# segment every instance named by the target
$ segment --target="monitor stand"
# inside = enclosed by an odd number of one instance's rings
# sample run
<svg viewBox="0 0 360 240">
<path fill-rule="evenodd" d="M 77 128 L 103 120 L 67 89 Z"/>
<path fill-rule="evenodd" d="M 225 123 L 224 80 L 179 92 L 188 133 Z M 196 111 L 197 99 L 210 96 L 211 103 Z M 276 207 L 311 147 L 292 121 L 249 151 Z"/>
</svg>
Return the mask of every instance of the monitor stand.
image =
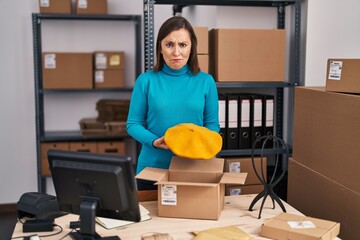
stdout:
<svg viewBox="0 0 360 240">
<path fill-rule="evenodd" d="M 119 236 L 102 237 L 96 233 L 95 229 L 96 217 L 96 209 L 98 202 L 97 200 L 91 199 L 83 199 L 80 205 L 80 221 L 70 223 L 70 228 L 78 228 L 80 224 L 80 230 L 78 231 L 72 232 L 69 234 L 73 240 L 120 240 Z"/>
</svg>

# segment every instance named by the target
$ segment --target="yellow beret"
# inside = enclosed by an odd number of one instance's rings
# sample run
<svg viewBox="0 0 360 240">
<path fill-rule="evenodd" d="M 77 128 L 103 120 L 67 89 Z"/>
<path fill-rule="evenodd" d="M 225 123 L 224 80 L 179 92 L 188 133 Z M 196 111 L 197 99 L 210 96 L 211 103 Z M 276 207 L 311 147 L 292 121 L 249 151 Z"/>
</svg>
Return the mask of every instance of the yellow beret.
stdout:
<svg viewBox="0 0 360 240">
<path fill-rule="evenodd" d="M 219 133 L 208 129 L 205 127 L 200 126 L 190 123 L 182 123 L 168 129 L 164 136 L 164 140 L 167 145 L 172 152 L 177 156 L 192 159 L 202 159 L 207 160 L 213 158 L 221 150 L 222 146 L 222 138 Z"/>
</svg>

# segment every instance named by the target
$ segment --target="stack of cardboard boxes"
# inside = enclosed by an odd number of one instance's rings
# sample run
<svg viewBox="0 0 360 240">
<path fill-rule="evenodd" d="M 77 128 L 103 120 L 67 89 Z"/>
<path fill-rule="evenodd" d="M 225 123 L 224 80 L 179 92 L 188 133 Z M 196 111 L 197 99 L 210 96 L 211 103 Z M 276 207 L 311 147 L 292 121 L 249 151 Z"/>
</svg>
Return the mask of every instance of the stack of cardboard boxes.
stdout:
<svg viewBox="0 0 360 240">
<path fill-rule="evenodd" d="M 197 53 L 199 64 L 201 71 L 208 73 L 209 71 L 209 36 L 208 31 L 209 33 L 208 27 L 193 27 L 194 31 L 197 38 Z"/>
<path fill-rule="evenodd" d="M 51 174 L 47 157 L 47 151 L 50 149 L 66 150 L 71 151 L 76 151 L 96 153 L 101 153 L 114 154 L 125 155 L 125 145 L 124 141 L 99 141 L 85 142 L 82 141 L 78 142 L 57 142 L 41 143 L 41 176 L 51 176 Z"/>
<path fill-rule="evenodd" d="M 289 164 L 288 187 L 288 202 L 304 214 L 338 222 L 341 224 L 340 239 L 357 239 L 356 229 L 360 212 L 360 176 L 358 172 L 360 168 L 360 142 L 359 138 L 360 128 L 360 97 L 359 93 L 360 85 L 360 60 L 331 59 L 328 65 L 326 87 L 296 87 L 295 92 L 294 125 L 293 156 Z M 340 66 L 332 61 L 342 62 Z"/>
<path fill-rule="evenodd" d="M 74 12 L 76 14 L 107 14 L 108 12 L 107 0 L 76 0 L 74 7 L 71 0 L 39 0 L 40 13 L 59 14 L 70 14 Z"/>
<path fill-rule="evenodd" d="M 228 196 L 235 195 L 252 194 L 256 194 L 261 192 L 264 188 L 264 187 L 258 178 L 253 167 L 251 158 L 247 158 L 241 157 L 243 158 L 225 158 L 224 172 L 237 173 L 247 173 L 247 177 L 245 182 L 243 185 L 239 185 L 225 184 L 225 195 Z M 265 180 L 267 180 L 267 159 L 266 157 L 262 159 L 259 157 L 255 157 L 254 162 L 256 170 L 260 176 L 264 176 Z M 263 170 L 263 175 L 261 174 Z"/>
</svg>

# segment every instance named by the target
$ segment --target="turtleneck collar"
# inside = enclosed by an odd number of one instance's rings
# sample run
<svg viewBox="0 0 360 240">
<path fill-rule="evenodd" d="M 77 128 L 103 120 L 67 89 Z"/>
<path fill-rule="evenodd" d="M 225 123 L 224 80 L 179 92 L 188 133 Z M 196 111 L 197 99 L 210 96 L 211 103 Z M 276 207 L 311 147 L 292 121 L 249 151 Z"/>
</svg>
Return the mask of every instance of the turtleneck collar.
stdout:
<svg viewBox="0 0 360 240">
<path fill-rule="evenodd" d="M 180 69 L 177 70 L 171 69 L 165 62 L 162 69 L 163 72 L 167 74 L 175 77 L 180 76 L 182 76 L 186 74 L 190 74 L 191 72 L 189 67 L 187 63 L 184 67 L 183 67 Z"/>
</svg>

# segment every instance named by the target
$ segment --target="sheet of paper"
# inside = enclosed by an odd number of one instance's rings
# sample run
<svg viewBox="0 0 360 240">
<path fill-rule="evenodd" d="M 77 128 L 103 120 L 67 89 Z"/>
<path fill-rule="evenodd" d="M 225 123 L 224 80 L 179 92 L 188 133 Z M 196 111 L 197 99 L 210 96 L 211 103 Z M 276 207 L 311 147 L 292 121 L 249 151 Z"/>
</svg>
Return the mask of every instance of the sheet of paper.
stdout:
<svg viewBox="0 0 360 240">
<path fill-rule="evenodd" d="M 99 217 L 96 217 L 96 222 L 102 226 L 107 229 L 111 229 L 135 223 L 136 222 L 122 220 Z M 149 211 L 140 204 L 139 205 L 140 214 L 141 216 L 141 220 L 139 221 L 144 221 L 149 220 L 152 218 L 148 215 L 149 213 Z"/>
</svg>

